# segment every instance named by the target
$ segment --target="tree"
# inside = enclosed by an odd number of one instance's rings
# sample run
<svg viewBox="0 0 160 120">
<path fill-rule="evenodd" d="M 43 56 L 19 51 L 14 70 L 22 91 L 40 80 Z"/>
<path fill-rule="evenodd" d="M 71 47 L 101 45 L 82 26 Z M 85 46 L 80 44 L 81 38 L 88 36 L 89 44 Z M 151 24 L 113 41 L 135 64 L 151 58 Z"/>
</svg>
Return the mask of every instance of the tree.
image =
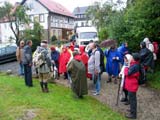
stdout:
<svg viewBox="0 0 160 120">
<path fill-rule="evenodd" d="M 25 40 L 29 40 L 29 39 L 33 41 L 33 43 L 32 50 L 35 51 L 37 47 L 38 46 L 39 46 L 41 41 L 43 38 L 43 32 L 44 34 L 43 28 L 38 22 L 34 21 L 33 29 L 28 29 L 24 30 L 24 36 Z"/>
<path fill-rule="evenodd" d="M 5 2 L 4 6 L 0 8 L 0 18 L 1 18 L 5 17 L 8 21 L 9 23 L 10 21 L 10 27 L 15 37 L 17 45 L 18 43 L 18 42 L 24 37 L 20 35 L 20 29 L 23 25 L 28 24 L 29 24 L 29 20 L 30 22 L 28 15 L 27 16 L 26 11 L 29 9 L 25 6 L 19 5 L 17 5 L 13 7 L 10 3 L 6 2 Z"/>
</svg>

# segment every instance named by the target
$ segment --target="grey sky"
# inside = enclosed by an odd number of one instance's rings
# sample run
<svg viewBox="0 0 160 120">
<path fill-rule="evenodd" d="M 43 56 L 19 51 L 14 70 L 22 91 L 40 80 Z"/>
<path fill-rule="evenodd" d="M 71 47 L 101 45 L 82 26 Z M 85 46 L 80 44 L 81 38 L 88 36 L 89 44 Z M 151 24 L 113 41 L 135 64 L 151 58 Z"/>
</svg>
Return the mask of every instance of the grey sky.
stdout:
<svg viewBox="0 0 160 120">
<path fill-rule="evenodd" d="M 72 12 L 74 9 L 74 8 L 80 6 L 78 7 L 85 6 L 92 5 L 95 1 L 104 2 L 108 0 L 52 0 L 55 1 L 61 4 L 66 7 L 66 8 Z M 12 3 L 19 2 L 23 1 L 21 0 L 0 0 L 0 2 L 3 1 L 8 1 Z M 112 0 L 115 1 L 117 0 Z M 125 1 L 127 0 L 122 0 Z"/>
</svg>

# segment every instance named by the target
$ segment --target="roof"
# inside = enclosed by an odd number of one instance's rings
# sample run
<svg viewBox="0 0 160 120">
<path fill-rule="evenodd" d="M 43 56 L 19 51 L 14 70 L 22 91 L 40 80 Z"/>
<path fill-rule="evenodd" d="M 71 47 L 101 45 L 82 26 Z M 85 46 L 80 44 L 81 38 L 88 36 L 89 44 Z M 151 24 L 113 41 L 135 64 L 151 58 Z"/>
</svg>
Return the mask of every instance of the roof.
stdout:
<svg viewBox="0 0 160 120">
<path fill-rule="evenodd" d="M 74 15 L 79 14 L 85 14 L 87 10 L 89 7 L 90 6 L 85 6 L 83 7 L 76 7 L 73 12 Z"/>
<path fill-rule="evenodd" d="M 52 0 L 35 0 L 37 1 L 47 9 L 51 12 L 63 15 L 71 17 L 74 17 L 74 15 L 66 8 L 60 4 Z M 24 4 L 26 1 L 27 0 L 23 0 L 21 4 Z"/>
</svg>

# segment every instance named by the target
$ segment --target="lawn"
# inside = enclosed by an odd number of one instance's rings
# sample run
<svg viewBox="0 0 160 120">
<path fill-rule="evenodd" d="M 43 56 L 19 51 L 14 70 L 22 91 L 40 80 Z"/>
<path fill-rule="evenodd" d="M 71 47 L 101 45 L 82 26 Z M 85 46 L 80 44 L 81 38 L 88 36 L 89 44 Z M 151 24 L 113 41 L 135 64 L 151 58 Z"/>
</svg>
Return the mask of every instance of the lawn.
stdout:
<svg viewBox="0 0 160 120">
<path fill-rule="evenodd" d="M 29 113 L 26 111 L 30 111 L 30 115 L 28 116 L 34 116 L 33 120 L 125 120 L 125 118 L 121 115 L 120 114 L 113 111 L 109 108 L 102 104 L 100 102 L 89 96 L 85 96 L 84 99 L 76 99 L 72 97 L 73 94 L 69 88 L 66 88 L 60 85 L 52 84 L 49 85 L 50 93 L 45 94 L 40 91 L 38 80 L 34 80 L 34 87 L 32 88 L 25 87 L 23 78 L 21 78 L 14 76 L 7 76 L 4 74 L 0 74 L 0 120 L 22 120 L 22 118 L 27 117 Z"/>
</svg>

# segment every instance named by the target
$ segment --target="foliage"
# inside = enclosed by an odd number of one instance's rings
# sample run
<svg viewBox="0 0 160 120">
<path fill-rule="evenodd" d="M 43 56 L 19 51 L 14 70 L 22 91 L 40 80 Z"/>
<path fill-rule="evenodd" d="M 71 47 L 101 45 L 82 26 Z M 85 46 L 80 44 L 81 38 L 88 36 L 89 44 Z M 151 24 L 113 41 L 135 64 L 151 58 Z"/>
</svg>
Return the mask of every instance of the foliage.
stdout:
<svg viewBox="0 0 160 120">
<path fill-rule="evenodd" d="M 119 10 L 115 9 L 113 9 L 117 7 L 113 4 L 103 4 L 102 8 L 98 3 L 97 6 L 97 11 L 93 9 L 94 7 L 93 5 L 92 8 L 89 12 L 90 15 L 94 16 L 92 20 L 93 20 L 94 23 L 96 20 L 96 24 L 99 29 L 107 28 L 108 36 L 110 38 L 118 40 L 119 43 L 123 41 L 127 41 L 129 43 L 129 47 L 133 50 L 137 51 L 137 47 L 139 47 L 139 43 L 146 37 L 148 37 L 153 41 L 160 41 L 160 28 L 159 30 L 160 22 L 160 1 L 158 0 L 128 0 L 127 3 L 127 7 L 123 9 Z M 109 10 L 105 9 L 107 8 L 111 8 Z M 103 14 L 103 13 L 107 13 L 108 14 Z M 103 9 L 104 11 L 101 10 Z"/>
<path fill-rule="evenodd" d="M 100 41 L 106 40 L 108 37 L 108 35 L 107 28 L 101 28 L 98 34 Z"/>
<path fill-rule="evenodd" d="M 20 27 L 21 29 L 23 25 L 28 24 L 29 24 L 29 18 L 26 13 L 26 12 L 28 9 L 27 7 L 20 5 L 15 6 L 13 7 L 9 2 L 5 2 L 4 6 L 0 8 L 0 18 L 1 18 L 5 17 L 10 23 L 10 27 L 16 39 L 16 43 L 18 44 L 18 43 L 22 38 L 23 40 L 23 36 L 21 36 L 20 31 Z"/>
<path fill-rule="evenodd" d="M 32 119 L 37 120 L 125 120 L 125 118 L 119 114 L 114 112 L 109 108 L 99 102 L 93 98 L 86 96 L 82 99 L 81 100 L 75 99 L 71 96 L 73 95 L 70 89 L 62 86 L 53 84 L 49 84 L 49 88 L 50 92 L 46 94 L 41 92 L 38 80 L 33 80 L 34 86 L 33 88 L 29 88 L 24 85 L 24 80 L 21 78 L 13 76 L 7 76 L 3 74 L 0 74 L 0 79 L 1 77 L 0 84 L 0 109 L 1 107 L 0 116 L 1 120 L 8 120 L 25 119 L 29 119 L 28 116 L 27 111 L 31 111 L 33 112 L 29 112 L 33 117 L 35 112 L 36 116 Z"/>
<path fill-rule="evenodd" d="M 40 25 L 41 24 L 35 21 L 33 27 L 33 29 L 26 29 L 24 32 L 24 36 L 25 40 L 32 40 L 33 42 L 32 50 L 35 51 L 37 47 L 38 46 L 39 46 L 41 41 L 43 37 L 43 27 Z"/>
<path fill-rule="evenodd" d="M 109 19 L 108 18 L 109 15 L 112 10 L 111 3 L 107 2 L 105 2 L 102 6 L 100 2 L 95 2 L 94 5 L 89 7 L 86 13 L 88 19 L 92 19 L 93 26 L 94 25 L 97 27 L 98 31 L 105 26 L 106 26 L 106 23 L 107 25 Z"/>
<path fill-rule="evenodd" d="M 51 42 L 53 42 L 57 40 L 57 38 L 54 34 L 51 38 Z"/>
<path fill-rule="evenodd" d="M 158 59 L 155 64 L 156 64 L 155 68 L 154 72 L 155 71 L 154 73 L 149 73 L 147 74 L 147 78 L 148 82 L 147 82 L 149 86 L 155 89 L 156 89 L 160 90 L 160 63 L 159 65 L 160 59 Z"/>
</svg>

